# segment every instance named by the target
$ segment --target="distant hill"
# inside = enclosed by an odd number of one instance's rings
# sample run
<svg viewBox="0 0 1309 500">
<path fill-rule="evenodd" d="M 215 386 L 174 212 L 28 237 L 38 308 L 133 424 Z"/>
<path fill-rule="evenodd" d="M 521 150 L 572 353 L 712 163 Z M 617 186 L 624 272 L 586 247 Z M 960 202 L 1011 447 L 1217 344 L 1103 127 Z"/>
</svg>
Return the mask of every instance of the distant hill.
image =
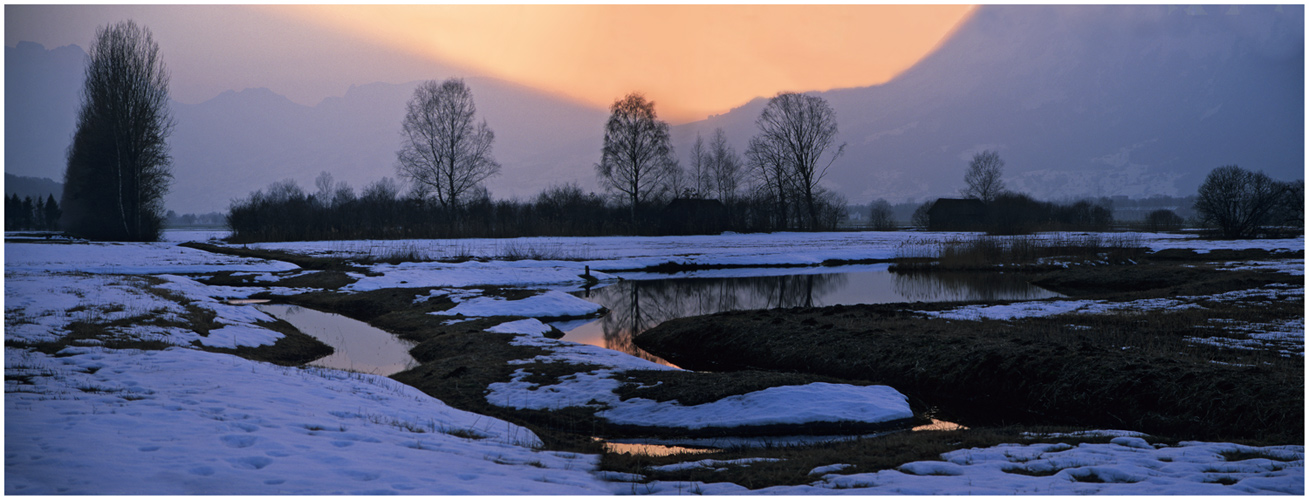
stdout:
<svg viewBox="0 0 1309 500">
<path fill-rule="evenodd" d="M 273 182 L 289 178 L 312 190 L 314 178 L 323 170 L 359 189 L 384 176 L 395 177 L 395 153 L 401 143 L 400 130 L 406 104 L 418 82 L 400 84 L 376 83 L 351 87 L 344 96 L 326 99 L 314 106 L 299 105 L 265 88 L 228 91 L 200 104 L 172 103 L 176 127 L 169 141 L 174 162 L 174 180 L 165 204 L 179 213 L 203 213 L 226 210 L 231 199 L 242 197 Z M 588 189 L 594 189 L 593 163 L 597 161 L 607 112 L 509 82 L 486 78 L 468 78 L 479 113 L 497 134 L 493 153 L 504 169 L 488 183 L 494 197 L 531 196 L 553 183 L 578 182 Z M 76 46 L 47 50 L 37 44 L 24 42 L 6 49 L 6 173 L 62 179 L 65 152 L 73 132 L 85 54 Z"/>
<path fill-rule="evenodd" d="M 881 197 L 893 201 L 955 194 L 963 185 L 963 173 L 973 152 L 996 148 L 1006 163 L 1005 177 L 1009 187 L 1049 199 L 1084 196 L 1190 195 L 1212 168 L 1233 163 L 1285 180 L 1304 178 L 1304 15 L 1302 6 L 1268 7 L 1068 6 L 984 6 L 935 52 L 885 85 L 817 93 L 835 108 L 847 153 L 831 167 L 826 183 L 847 195 L 854 204 Z M 680 151 L 688 151 L 697 130 L 707 135 L 721 126 L 742 152 L 767 101 L 762 97 L 718 117 L 674 128 Z"/>
<path fill-rule="evenodd" d="M 375 83 L 350 88 L 343 97 L 329 98 L 312 107 L 299 105 L 267 89 L 247 89 L 240 92 L 227 92 L 197 105 L 174 104 L 177 127 L 170 141 L 175 159 L 175 186 L 167 204 L 180 212 L 201 212 L 226 209 L 230 200 L 285 178 L 296 179 L 302 187 L 312 188 L 314 178 L 323 170 L 359 189 L 384 176 L 396 177 L 395 154 L 401 143 L 400 130 L 406 104 L 418 82 L 400 84 Z M 572 181 L 593 184 L 591 164 L 597 160 L 606 113 L 507 82 L 485 78 L 467 78 L 480 117 L 486 120 L 496 135 L 493 153 L 504 169 L 487 183 L 495 197 L 530 196 L 551 184 Z"/>
<path fill-rule="evenodd" d="M 15 194 L 21 199 L 28 197 L 45 199 L 52 194 L 56 200 L 61 200 L 62 196 L 63 184 L 50 179 L 21 176 L 5 173 L 4 180 L 5 197 Z"/>
<path fill-rule="evenodd" d="M 17 47 L 5 47 L 5 172 L 19 175 L 62 179 L 65 166 L 65 153 L 74 129 L 80 89 L 83 79 L 84 51 L 76 46 L 65 46 L 48 50 L 38 44 L 20 41 Z"/>
<path fill-rule="evenodd" d="M 835 108 L 847 153 L 831 167 L 825 183 L 859 205 L 880 197 L 895 202 L 957 194 L 968 159 L 980 149 L 997 149 L 1005 162 L 1008 187 L 1048 199 L 1090 196 L 1190 196 L 1211 168 L 1232 163 L 1288 181 L 1304 176 L 1304 6 L 983 6 L 931 55 L 885 85 L 819 92 Z M 405 104 L 417 82 L 363 84 L 315 106 L 301 106 L 264 88 L 227 92 L 200 104 L 173 104 L 177 126 L 171 140 L 176 176 L 166 206 L 182 214 L 225 210 L 230 200 L 289 177 L 308 189 L 319 172 L 326 171 L 358 188 L 383 176 L 395 176 L 394 161 Z M 595 190 L 593 164 L 598 161 L 606 112 L 516 84 L 488 78 L 468 78 L 480 114 L 496 133 L 495 154 L 504 171 L 487 183 L 494 197 L 531 196 L 553 183 L 574 182 Z M 27 42 L 6 50 L 6 173 L 62 179 L 64 152 L 71 134 L 81 76 L 82 50 L 71 46 L 51 50 Z M 756 130 L 754 122 L 767 101 L 763 96 L 721 115 L 672 128 L 678 155 L 684 161 L 696 134 L 723 127 L 740 153 Z"/>
</svg>

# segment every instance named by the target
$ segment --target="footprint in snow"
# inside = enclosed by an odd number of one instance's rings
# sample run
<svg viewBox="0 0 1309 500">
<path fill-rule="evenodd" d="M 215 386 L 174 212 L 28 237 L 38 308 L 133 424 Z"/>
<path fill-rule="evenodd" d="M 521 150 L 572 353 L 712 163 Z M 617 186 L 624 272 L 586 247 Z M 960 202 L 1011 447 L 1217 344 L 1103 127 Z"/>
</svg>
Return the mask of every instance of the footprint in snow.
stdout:
<svg viewBox="0 0 1309 500">
<path fill-rule="evenodd" d="M 256 441 L 258 437 L 246 435 L 227 435 L 220 437 L 220 440 L 229 447 L 234 448 L 244 448 L 252 446 Z"/>
<path fill-rule="evenodd" d="M 269 465 L 274 461 L 270 458 L 257 456 L 248 457 L 225 459 L 231 464 L 234 469 L 255 470 L 261 469 Z"/>
<path fill-rule="evenodd" d="M 371 481 L 379 478 L 381 474 L 371 472 L 351 470 L 341 471 L 345 476 L 358 481 Z"/>
</svg>

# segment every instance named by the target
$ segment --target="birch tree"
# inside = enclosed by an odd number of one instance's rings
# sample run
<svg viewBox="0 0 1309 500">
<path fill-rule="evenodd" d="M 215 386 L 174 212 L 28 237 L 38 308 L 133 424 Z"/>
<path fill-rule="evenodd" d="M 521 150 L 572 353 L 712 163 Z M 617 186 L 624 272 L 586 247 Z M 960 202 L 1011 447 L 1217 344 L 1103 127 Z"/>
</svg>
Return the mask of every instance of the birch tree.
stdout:
<svg viewBox="0 0 1309 500">
<path fill-rule="evenodd" d="M 961 190 L 961 194 L 967 198 L 977 199 L 987 203 L 994 201 L 999 194 L 1003 192 L 1005 186 L 1002 179 L 1004 162 L 995 151 L 987 150 L 974 155 L 965 174 L 966 189 Z"/>
<path fill-rule="evenodd" d="M 402 147 L 397 153 L 399 177 L 415 184 L 415 192 L 431 194 L 442 207 L 448 210 L 457 208 L 478 189 L 484 180 L 500 172 L 501 166 L 492 156 L 493 133 L 485 121 L 477 122 L 472 93 L 462 79 L 452 78 L 439 83 L 433 79 L 418 85 L 408 104 L 402 132 L 404 140 Z"/>
<path fill-rule="evenodd" d="M 658 119 L 654 109 L 654 103 L 638 93 L 631 93 L 613 103 L 610 117 L 606 123 L 601 162 L 595 167 L 601 184 L 607 189 L 617 193 L 629 203 L 632 221 L 636 222 L 637 207 L 664 189 L 666 180 L 678 167 L 674 158 L 667 123 Z"/>
</svg>

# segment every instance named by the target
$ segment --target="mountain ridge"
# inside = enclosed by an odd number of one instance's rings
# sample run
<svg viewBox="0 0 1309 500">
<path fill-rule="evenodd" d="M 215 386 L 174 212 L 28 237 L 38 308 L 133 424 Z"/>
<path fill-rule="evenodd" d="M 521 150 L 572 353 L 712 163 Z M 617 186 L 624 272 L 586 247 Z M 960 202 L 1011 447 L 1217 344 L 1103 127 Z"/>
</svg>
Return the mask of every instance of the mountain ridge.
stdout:
<svg viewBox="0 0 1309 500">
<path fill-rule="evenodd" d="M 1008 186 L 1040 197 L 1185 195 L 1193 192 L 1210 168 L 1233 163 L 1286 180 L 1304 177 L 1303 6 L 1242 7 L 1236 15 L 1212 6 L 1189 8 L 1118 6 L 985 6 L 976 12 L 934 51 L 891 81 L 872 86 L 815 92 L 834 106 L 847 153 L 833 164 L 824 183 L 857 204 L 881 197 L 896 202 L 954 195 L 962 187 L 963 171 L 972 152 L 995 148 L 1005 161 Z M 417 82 L 359 84 L 307 107 L 265 88 L 230 90 L 198 104 L 173 103 L 177 127 L 171 140 L 176 178 L 166 204 L 179 212 L 210 212 L 275 181 L 291 178 L 308 189 L 323 170 L 359 189 L 383 176 L 393 177 L 404 107 Z M 518 84 L 484 77 L 468 77 L 479 113 L 497 134 L 494 153 L 504 170 L 487 184 L 495 198 L 528 197 L 553 184 L 575 181 L 586 190 L 598 190 L 593 168 L 598 159 L 607 112 Z M 82 63 L 69 46 L 43 51 L 45 61 L 38 61 L 35 43 L 6 48 L 6 172 L 58 179 L 74 118 Z M 670 127 L 676 151 L 683 163 L 698 132 L 707 137 L 719 126 L 742 154 L 768 97 L 764 95 L 703 120 Z"/>
</svg>

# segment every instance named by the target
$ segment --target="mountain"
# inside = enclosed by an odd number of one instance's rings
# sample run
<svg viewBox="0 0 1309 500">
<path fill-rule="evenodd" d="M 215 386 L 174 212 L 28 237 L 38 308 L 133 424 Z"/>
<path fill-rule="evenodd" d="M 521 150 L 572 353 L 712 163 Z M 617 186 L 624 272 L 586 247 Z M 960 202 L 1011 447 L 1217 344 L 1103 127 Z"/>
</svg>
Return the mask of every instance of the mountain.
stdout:
<svg viewBox="0 0 1309 500">
<path fill-rule="evenodd" d="M 351 87 L 343 96 L 327 98 L 315 106 L 303 106 L 264 88 L 228 91 L 199 104 L 171 103 L 175 126 L 169 141 L 174 164 L 172 187 L 165 201 L 168 208 L 184 214 L 226 210 L 231 200 L 289 177 L 311 192 L 314 179 L 324 170 L 358 190 L 384 176 L 396 177 L 395 154 L 401 143 L 400 130 L 406 104 L 418 82 L 398 84 L 378 83 Z M 504 168 L 487 183 L 494 197 L 532 196 L 548 185 L 572 181 L 594 190 L 593 163 L 598 160 L 606 112 L 516 84 L 494 79 L 473 77 L 465 79 L 473 93 L 479 117 L 486 120 L 496 134 L 494 155 Z M 73 132 L 84 54 L 76 45 L 49 50 L 27 42 L 6 49 L 6 173 L 63 178 L 64 154 Z"/>
<path fill-rule="evenodd" d="M 880 197 L 895 201 L 951 195 L 963 187 L 963 173 L 972 154 L 984 149 L 996 149 L 1004 160 L 1008 187 L 1044 198 L 1125 195 L 1136 197 L 1192 194 L 1211 168 L 1233 163 L 1286 180 L 1304 178 L 1304 67 L 1302 6 L 1269 7 L 1023 6 L 984 6 L 933 53 L 883 86 L 817 92 L 835 108 L 846 153 L 831 166 L 825 182 L 859 204 Z M 679 151 L 688 151 L 696 135 L 722 126 L 741 152 L 767 100 L 757 99 L 727 113 L 674 129 Z"/>
<path fill-rule="evenodd" d="M 175 160 L 175 183 L 167 204 L 180 212 L 197 212 L 226 209 L 230 200 L 288 177 L 312 191 L 314 178 L 325 170 L 358 190 L 384 176 L 396 177 L 395 154 L 401 143 L 400 129 L 406 104 L 418 82 L 401 84 L 378 83 L 351 87 L 344 96 L 329 98 L 312 107 L 299 105 L 266 89 L 248 89 L 238 92 L 228 91 L 208 101 L 195 105 L 175 104 L 173 108 L 177 125 L 170 142 Z M 503 166 L 502 173 L 487 182 L 495 197 L 531 196 L 545 186 L 561 182 L 590 180 L 591 152 L 598 152 L 605 113 L 521 86 L 489 78 L 467 78 L 480 116 L 487 121 L 496 135 L 494 155 Z"/>
<path fill-rule="evenodd" d="M 65 165 L 65 152 L 73 133 L 80 89 L 83 79 L 84 52 L 81 48 L 71 45 L 48 50 L 41 45 L 29 42 L 19 42 L 16 47 L 5 47 L 5 172 L 17 175 L 62 179 Z"/>
<path fill-rule="evenodd" d="M 21 199 L 28 197 L 43 200 L 52 195 L 57 200 L 62 199 L 63 184 L 50 179 L 21 176 L 5 173 L 4 180 L 5 197 L 15 194 Z"/>
<path fill-rule="evenodd" d="M 963 173 L 973 152 L 995 148 L 1004 160 L 1007 186 L 1040 197 L 1189 195 L 1212 168 L 1232 163 L 1288 181 L 1304 176 L 1304 6 L 1179 7 L 1171 6 L 983 6 L 920 63 L 883 85 L 818 92 L 835 108 L 846 153 L 832 165 L 824 183 L 857 204 L 883 197 L 894 202 L 954 195 L 963 187 Z M 166 206 L 181 213 L 225 210 L 230 200 L 289 177 L 308 190 L 323 170 L 359 189 L 383 176 L 393 176 L 405 105 L 417 82 L 363 84 L 312 106 L 299 105 L 267 89 L 231 90 L 199 104 L 173 103 L 176 127 L 171 139 L 175 179 Z M 496 134 L 494 153 L 504 170 L 487 182 L 494 198 L 529 197 L 552 184 L 575 181 L 588 190 L 597 189 L 592 165 L 598 161 L 607 112 L 495 78 L 467 78 L 479 112 Z M 72 134 L 84 54 L 75 46 L 47 50 L 33 43 L 6 48 L 6 173 L 62 179 L 64 151 Z M 761 97 L 709 119 L 673 127 L 675 146 L 684 163 L 696 135 L 722 127 L 740 153 L 756 130 L 755 121 L 768 101 Z"/>
</svg>

